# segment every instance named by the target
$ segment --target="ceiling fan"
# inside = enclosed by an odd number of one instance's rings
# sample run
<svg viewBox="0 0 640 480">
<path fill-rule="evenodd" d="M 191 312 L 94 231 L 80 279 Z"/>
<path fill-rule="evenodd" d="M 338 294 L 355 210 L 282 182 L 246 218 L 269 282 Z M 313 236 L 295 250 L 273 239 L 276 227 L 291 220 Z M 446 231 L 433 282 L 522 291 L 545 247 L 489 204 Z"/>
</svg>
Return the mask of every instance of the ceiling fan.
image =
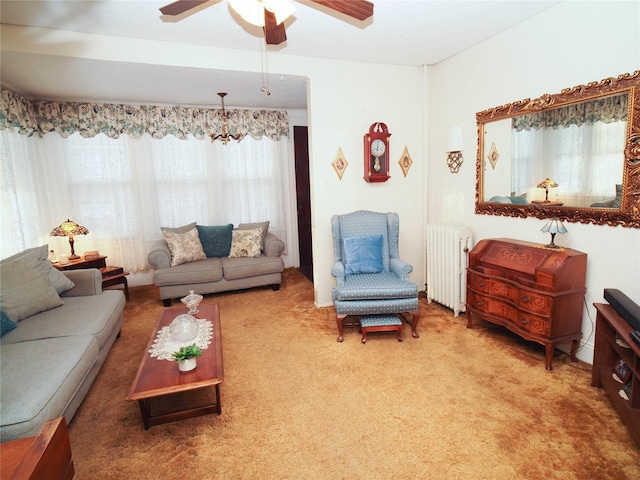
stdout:
<svg viewBox="0 0 640 480">
<path fill-rule="evenodd" d="M 255 25 L 263 27 L 266 43 L 270 45 L 277 45 L 287 40 L 285 29 L 284 20 L 293 11 L 293 7 L 285 0 L 230 0 L 230 4 L 234 10 L 240 14 L 242 18 Z M 308 0 L 361 21 L 373 16 L 373 3 L 366 0 Z M 163 15 L 178 16 L 208 1 L 209 0 L 178 0 L 159 9 Z M 241 12 L 242 9 L 253 9 L 249 7 L 263 9 L 259 13 L 259 18 L 250 19 Z M 286 10 L 288 5 L 288 12 L 281 18 L 277 12 L 282 6 Z M 256 14 L 254 9 L 251 14 Z"/>
</svg>

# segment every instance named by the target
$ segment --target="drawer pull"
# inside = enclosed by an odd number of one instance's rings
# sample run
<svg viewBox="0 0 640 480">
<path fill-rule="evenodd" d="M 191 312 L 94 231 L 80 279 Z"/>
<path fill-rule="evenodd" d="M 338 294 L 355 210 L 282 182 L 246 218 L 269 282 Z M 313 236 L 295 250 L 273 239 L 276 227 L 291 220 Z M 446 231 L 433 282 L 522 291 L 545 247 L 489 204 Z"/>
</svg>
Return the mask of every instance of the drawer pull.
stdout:
<svg viewBox="0 0 640 480">
<path fill-rule="evenodd" d="M 524 295 L 522 298 L 522 302 L 524 303 L 528 303 L 530 300 L 528 296 Z"/>
<path fill-rule="evenodd" d="M 485 285 L 486 284 L 482 281 L 478 281 L 477 285 L 480 287 L 484 287 Z"/>
<path fill-rule="evenodd" d="M 527 318 L 526 317 L 522 317 L 524 318 L 520 318 L 522 319 L 520 320 L 522 324 L 527 325 L 529 322 Z"/>
<path fill-rule="evenodd" d="M 479 300 L 476 302 L 477 306 L 483 306 L 484 304 L 485 303 L 481 300 Z"/>
</svg>

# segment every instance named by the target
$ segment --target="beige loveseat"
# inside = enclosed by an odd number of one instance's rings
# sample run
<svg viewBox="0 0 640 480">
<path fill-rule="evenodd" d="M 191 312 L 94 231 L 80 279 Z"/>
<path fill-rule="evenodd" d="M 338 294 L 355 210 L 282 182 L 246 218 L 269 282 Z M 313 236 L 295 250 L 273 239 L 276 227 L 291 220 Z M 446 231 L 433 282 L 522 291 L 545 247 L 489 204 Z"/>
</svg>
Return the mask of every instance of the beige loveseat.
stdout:
<svg viewBox="0 0 640 480">
<path fill-rule="evenodd" d="M 218 227 L 208 227 L 198 226 L 194 223 L 186 226 L 173 229 L 162 229 L 166 239 L 155 241 L 147 260 L 154 269 L 154 284 L 159 287 L 160 298 L 165 306 L 171 306 L 172 299 L 186 296 L 192 290 L 200 295 L 263 286 L 271 286 L 273 290 L 279 290 L 284 264 L 281 256 L 285 248 L 284 242 L 268 230 L 268 221 L 257 224 L 240 224 L 235 230 L 231 224 Z M 253 256 L 229 256 L 229 249 L 234 250 L 233 245 L 218 245 L 218 248 L 207 248 L 210 239 L 215 245 L 223 229 L 225 234 L 239 230 L 250 230 L 262 228 L 260 246 Z M 166 238 L 172 239 L 168 234 L 185 235 L 193 231 L 195 227 L 206 252 L 206 258 L 177 264 L 175 252 L 171 250 Z M 207 229 L 217 229 L 213 236 L 207 236 Z"/>
</svg>

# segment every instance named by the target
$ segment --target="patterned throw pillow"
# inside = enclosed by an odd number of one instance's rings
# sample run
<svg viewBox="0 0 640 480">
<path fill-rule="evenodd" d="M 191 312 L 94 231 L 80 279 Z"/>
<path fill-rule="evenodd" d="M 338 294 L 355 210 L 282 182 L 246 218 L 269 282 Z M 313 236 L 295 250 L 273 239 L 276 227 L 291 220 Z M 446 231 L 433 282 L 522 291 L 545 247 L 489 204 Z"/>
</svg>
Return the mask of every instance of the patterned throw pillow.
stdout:
<svg viewBox="0 0 640 480">
<path fill-rule="evenodd" d="M 261 257 L 261 246 L 262 228 L 254 228 L 256 229 L 238 230 L 233 230 L 232 235 L 232 242 L 229 254 L 229 258 L 240 257 Z"/>
<path fill-rule="evenodd" d="M 185 233 L 178 233 L 172 232 L 167 229 L 163 229 L 162 232 L 171 253 L 171 266 L 174 266 L 206 258 L 202 245 L 199 238 L 198 230 L 195 227 Z"/>
</svg>

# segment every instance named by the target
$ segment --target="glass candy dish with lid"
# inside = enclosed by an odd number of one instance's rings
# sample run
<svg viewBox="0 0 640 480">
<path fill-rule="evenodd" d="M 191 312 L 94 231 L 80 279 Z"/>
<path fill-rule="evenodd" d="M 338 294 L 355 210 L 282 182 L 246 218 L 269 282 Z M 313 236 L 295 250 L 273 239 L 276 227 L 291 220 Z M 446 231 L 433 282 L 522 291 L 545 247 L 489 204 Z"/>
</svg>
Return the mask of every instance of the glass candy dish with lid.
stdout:
<svg viewBox="0 0 640 480">
<path fill-rule="evenodd" d="M 181 299 L 182 303 L 184 303 L 189 309 L 188 313 L 192 315 L 199 313 L 198 307 L 204 296 L 197 294 L 196 295 L 192 289 L 189 294 Z"/>
</svg>

